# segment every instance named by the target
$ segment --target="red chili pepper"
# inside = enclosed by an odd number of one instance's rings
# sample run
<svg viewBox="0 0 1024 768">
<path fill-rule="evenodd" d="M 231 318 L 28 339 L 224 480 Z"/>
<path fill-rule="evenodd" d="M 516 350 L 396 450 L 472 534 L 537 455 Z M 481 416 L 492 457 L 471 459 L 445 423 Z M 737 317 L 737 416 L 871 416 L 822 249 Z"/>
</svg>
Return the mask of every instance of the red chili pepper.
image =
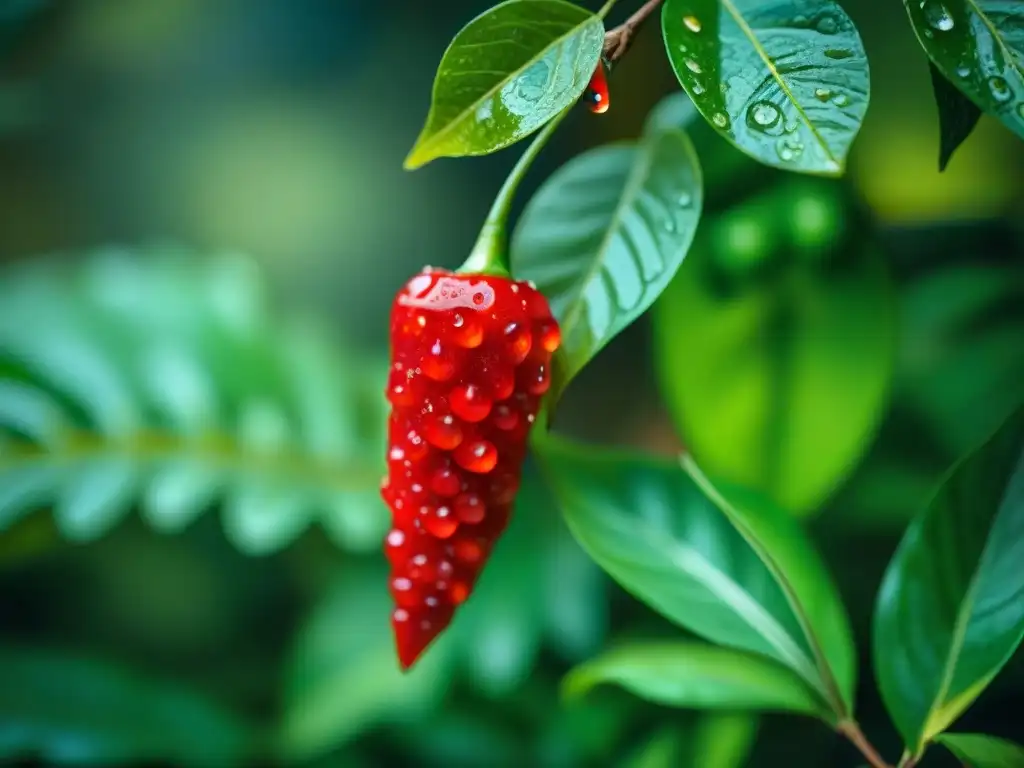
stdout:
<svg viewBox="0 0 1024 768">
<path fill-rule="evenodd" d="M 396 605 L 392 620 L 400 666 L 407 670 L 449 624 L 457 606 L 469 597 L 494 545 L 506 527 L 518 488 L 528 435 L 550 381 L 550 359 L 560 343 L 560 332 L 546 299 L 531 284 L 494 276 L 457 274 L 428 268 L 410 280 L 394 299 L 391 321 L 392 365 L 386 394 L 392 406 L 389 427 L 388 475 L 382 486 L 382 496 L 392 511 L 392 526 L 384 547 L 391 566 L 390 589 Z"/>
</svg>

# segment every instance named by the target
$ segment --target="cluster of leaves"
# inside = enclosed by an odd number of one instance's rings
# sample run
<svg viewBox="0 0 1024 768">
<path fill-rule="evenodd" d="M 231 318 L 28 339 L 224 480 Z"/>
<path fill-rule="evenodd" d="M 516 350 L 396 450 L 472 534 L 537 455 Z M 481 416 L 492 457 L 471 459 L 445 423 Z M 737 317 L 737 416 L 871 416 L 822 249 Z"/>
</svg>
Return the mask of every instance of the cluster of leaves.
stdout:
<svg viewBox="0 0 1024 768">
<path fill-rule="evenodd" d="M 655 113 L 639 142 L 598 148 L 577 157 L 548 179 L 527 206 L 511 240 L 510 270 L 548 294 L 564 332 L 548 406 L 553 409 L 571 379 L 611 340 L 663 295 L 655 319 L 663 387 L 690 453 L 680 463 L 589 447 L 541 430 L 533 440 L 544 474 L 577 541 L 621 586 L 667 618 L 714 644 L 626 645 L 579 668 L 567 682 L 577 692 L 607 679 L 657 701 L 690 707 L 790 711 L 816 716 L 861 743 L 855 718 L 856 652 L 840 595 L 796 516 L 816 511 L 862 455 L 884 412 L 893 376 L 894 318 L 886 270 L 860 226 L 828 186 L 807 184 L 743 204 L 701 229 L 694 263 L 672 280 L 693 243 L 704 195 L 698 159 L 681 121 Z M 1011 397 L 1012 415 L 983 447 L 955 467 L 929 506 L 914 518 L 886 575 L 875 614 L 875 667 L 886 704 L 907 745 L 903 765 L 915 764 L 1002 668 L 1024 636 L 1016 535 L 1024 521 L 1024 417 L 1019 397 Z M 869 104 L 869 65 L 853 21 L 831 0 L 776 3 L 669 0 L 662 7 L 662 29 L 669 60 L 694 107 L 712 129 L 763 165 L 815 175 L 838 176 Z M 557 119 L 582 94 L 606 45 L 594 31 L 613 3 L 596 16 L 558 0 L 510 0 L 480 15 L 458 34 L 440 63 L 427 123 L 405 165 L 413 169 L 437 157 L 485 154 L 503 148 Z M 938 70 L 954 67 L 961 91 L 1017 132 L 1024 130 L 1023 27 L 1005 3 L 965 3 L 955 11 L 930 0 L 908 11 Z M 945 161 L 973 125 L 943 79 L 937 78 Z M 785 242 L 796 259 L 764 258 Z M 774 206 L 771 228 L 754 222 L 759 212 Z M 951 737 L 954 751 L 985 739 Z M 759 291 L 763 300 L 735 303 L 736 294 Z M 829 422 L 829 440 L 820 439 L 822 422 Z"/>
<path fill-rule="evenodd" d="M 377 547 L 388 523 L 376 496 L 383 463 L 385 413 L 378 391 L 384 360 L 360 359 L 300 317 L 281 321 L 270 311 L 260 273 L 249 259 L 231 253 L 201 261 L 174 247 L 155 247 L 141 253 L 109 248 L 80 263 L 40 258 L 10 270 L 0 290 L 0 371 L 0 525 L 7 527 L 38 507 L 51 505 L 59 531 L 71 540 L 88 541 L 105 534 L 138 502 L 145 519 L 158 531 L 180 531 L 214 502 L 222 502 L 225 533 L 243 551 L 258 555 L 281 548 L 317 519 L 341 545 L 358 550 Z"/>
<path fill-rule="evenodd" d="M 686 92 L 654 111 L 638 140 L 590 150 L 555 172 L 528 204 L 511 238 L 511 271 L 547 294 L 564 332 L 548 406 L 610 341 L 652 307 L 661 390 L 690 452 L 680 460 L 593 447 L 538 429 L 533 447 L 547 490 L 525 488 L 514 523 L 464 615 L 410 677 L 397 675 L 385 623 L 351 619 L 386 615 L 385 579 L 376 568 L 347 572 L 300 631 L 287 668 L 284 716 L 271 749 L 294 760 L 317 756 L 381 722 L 409 720 L 438 701 L 457 669 L 465 669 L 490 693 L 508 692 L 527 677 L 545 641 L 570 664 L 590 657 L 603 639 L 605 586 L 592 562 L 640 601 L 695 638 L 633 638 L 581 663 L 563 682 L 569 697 L 612 682 L 658 704 L 720 712 L 703 721 L 695 743 L 741 745 L 718 766 L 742 761 L 757 728 L 753 713 L 776 710 L 814 717 L 856 738 L 857 649 L 843 600 L 799 517 L 816 513 L 869 449 L 892 390 L 896 337 L 889 276 L 853 205 L 824 180 L 799 180 L 696 224 L 713 206 L 703 175 L 720 181 L 741 166 L 701 170 L 696 147 L 705 128 L 765 165 L 815 175 L 838 176 L 868 106 L 868 64 L 853 22 L 830 0 L 667 0 L 661 20 L 669 58 Z M 387 523 L 376 485 L 384 452 L 383 361 L 349 352 L 307 320 L 281 319 L 271 308 L 251 264 L 235 256 L 196 261 L 171 248 L 140 254 L 105 251 L 75 267 L 43 261 L 5 275 L 0 302 L 0 530 L 47 505 L 66 538 L 93 541 L 135 508 L 157 530 L 178 531 L 219 501 L 227 535 L 244 553 L 261 554 L 283 547 L 315 520 L 346 550 L 376 549 Z M 944 733 L 1001 669 L 1024 636 L 1020 541 L 1024 518 L 1024 418 L 1014 386 L 1021 358 L 1009 354 L 1002 393 L 982 433 L 958 437 L 954 453 L 966 453 L 908 529 L 879 592 L 874 622 L 875 673 L 886 704 L 907 746 L 906 767 L 934 740 L 982 768 L 1021 758 L 1021 748 L 989 737 Z M 487 154 L 518 141 L 556 120 L 579 99 L 602 55 L 604 18 L 561 0 L 510 0 L 482 14 L 459 33 L 441 62 L 428 121 L 405 165 L 413 169 L 437 157 Z M 973 123 L 952 79 L 973 102 L 1022 132 L 1020 19 L 999 2 L 944 5 L 928 1 L 909 13 L 938 69 L 945 159 Z M 156 717 L 136 744 L 108 744 L 91 709 L 66 716 L 79 740 L 66 746 L 29 717 L 0 736 L 0 749 L 49 744 L 56 760 L 85 743 L 104 758 L 166 756 L 197 763 L 203 757 L 174 751 L 183 725 Z M 670 765 L 680 754 L 679 731 L 659 733 L 630 765 Z M 211 741 L 235 755 L 253 747 L 243 725 L 210 715 Z M 208 706 L 167 689 L 168 706 L 184 718 Z M 0 704 L 23 715 L 28 681 Z M 583 554 L 546 514 L 555 503 Z M 24 675 L 45 667 L 13 655 Z M 961 403 L 930 403 L 935 419 Z M 1018 323 L 998 340 L 1012 351 Z M 978 277 L 979 303 L 995 289 Z M 122 707 L 142 695 L 125 684 Z M 552 551 L 536 558 L 538 540 Z"/>
<path fill-rule="evenodd" d="M 298 632 L 284 673 L 283 716 L 271 745 L 262 744 L 255 729 L 197 695 L 91 658 L 66 655 L 62 650 L 0 649 L 5 678 L 26 681 L 0 694 L 0 756 L 36 752 L 56 762 L 164 758 L 188 764 L 230 764 L 259 748 L 295 761 L 311 758 L 351 741 L 369 727 L 408 719 L 440 699 L 459 675 L 487 697 L 505 696 L 532 674 L 543 647 L 571 665 L 598 651 L 608 624 L 607 581 L 561 525 L 532 469 L 527 473 L 513 524 L 456 629 L 416 673 L 404 678 L 396 668 L 386 620 L 388 599 L 377 552 L 389 521 L 377 491 L 384 455 L 383 359 L 347 348 L 316 319 L 283 311 L 268 298 L 262 274 L 253 260 L 231 253 L 202 257 L 184 248 L 163 245 L 137 249 L 108 248 L 77 258 L 39 258 L 4 270 L 0 317 L 0 526 L 12 548 L 20 527 L 37 522 L 36 510 L 51 508 L 56 532 L 72 542 L 91 542 L 113 530 L 133 508 L 158 533 L 183 533 L 205 510 L 220 507 L 226 538 L 246 555 L 263 555 L 281 550 L 315 521 L 344 551 L 373 558 L 351 563 Z M 96 701 L 62 706 L 52 687 L 63 684 L 95 692 Z M 185 731 L 201 720 L 202 742 L 187 738 Z"/>
<path fill-rule="evenodd" d="M 843 174 L 847 154 L 869 106 L 870 66 L 855 24 L 835 0 L 664 0 L 660 21 L 667 55 L 682 87 L 711 127 L 739 149 L 768 166 L 831 177 Z M 479 15 L 458 33 L 439 64 L 428 119 L 405 165 L 414 169 L 436 158 L 481 155 L 500 150 L 536 131 L 580 98 L 603 52 L 603 18 L 615 3 L 609 1 L 598 15 L 562 0 L 508 0 Z M 929 59 L 940 120 L 940 168 L 944 168 L 956 148 L 969 136 L 982 112 L 993 116 L 1024 138 L 1024 22 L 1013 0 L 911 0 L 905 3 L 913 30 Z"/>
</svg>

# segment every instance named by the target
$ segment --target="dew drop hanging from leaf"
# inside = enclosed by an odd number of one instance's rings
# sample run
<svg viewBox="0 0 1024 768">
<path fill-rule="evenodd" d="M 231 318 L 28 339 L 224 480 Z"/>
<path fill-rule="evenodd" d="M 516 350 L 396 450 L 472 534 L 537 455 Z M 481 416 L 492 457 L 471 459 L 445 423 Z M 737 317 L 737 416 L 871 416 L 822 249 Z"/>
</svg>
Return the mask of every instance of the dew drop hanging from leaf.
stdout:
<svg viewBox="0 0 1024 768">
<path fill-rule="evenodd" d="M 589 110 L 596 114 L 602 114 L 606 112 L 610 105 L 609 92 L 607 82 L 606 66 L 603 61 L 599 61 L 585 93 L 584 98 Z"/>
</svg>

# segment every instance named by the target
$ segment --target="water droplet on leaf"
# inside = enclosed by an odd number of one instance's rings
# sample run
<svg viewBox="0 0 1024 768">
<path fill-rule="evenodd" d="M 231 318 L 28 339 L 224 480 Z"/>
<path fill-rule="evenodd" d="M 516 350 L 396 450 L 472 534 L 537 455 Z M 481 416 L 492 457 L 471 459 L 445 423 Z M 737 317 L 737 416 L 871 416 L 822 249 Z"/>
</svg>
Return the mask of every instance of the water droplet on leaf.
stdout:
<svg viewBox="0 0 1024 768">
<path fill-rule="evenodd" d="M 692 72 L 696 74 L 700 74 L 703 70 L 697 62 L 691 59 L 686 59 L 684 63 L 687 68 Z"/>
<path fill-rule="evenodd" d="M 720 128 L 726 128 L 729 123 L 727 116 L 723 113 L 715 113 L 712 117 L 712 121 L 714 125 Z"/>
<path fill-rule="evenodd" d="M 826 88 L 817 88 L 814 92 L 815 96 L 819 101 L 826 102 L 831 98 L 831 91 Z"/>
<path fill-rule="evenodd" d="M 1012 92 L 1007 82 L 1004 78 L 996 76 L 988 79 L 988 84 L 992 97 L 999 102 L 1007 102 L 1012 96 Z"/>
<path fill-rule="evenodd" d="M 705 92 L 705 88 L 699 83 L 694 83 L 692 86 L 692 92 L 696 95 L 701 95 Z"/>
<path fill-rule="evenodd" d="M 926 2 L 923 6 L 924 15 L 929 25 L 933 28 L 940 31 L 946 31 L 951 30 L 954 26 L 954 20 L 944 5 L 940 2 Z"/>
<path fill-rule="evenodd" d="M 849 104 L 849 99 L 847 95 L 842 93 L 838 93 L 833 97 L 832 102 L 837 106 L 841 107 L 845 106 Z"/>
<path fill-rule="evenodd" d="M 828 35 L 835 34 L 838 30 L 838 24 L 835 18 L 831 16 L 823 16 L 817 23 L 817 28 L 818 32 Z"/>
<path fill-rule="evenodd" d="M 746 115 L 748 125 L 754 129 L 763 132 L 777 125 L 781 118 L 781 112 L 774 104 L 768 101 L 758 101 L 751 105 L 747 111 Z"/>
<path fill-rule="evenodd" d="M 683 20 L 684 25 L 692 32 L 697 33 L 701 31 L 702 27 L 701 23 L 695 16 L 686 16 Z"/>
</svg>

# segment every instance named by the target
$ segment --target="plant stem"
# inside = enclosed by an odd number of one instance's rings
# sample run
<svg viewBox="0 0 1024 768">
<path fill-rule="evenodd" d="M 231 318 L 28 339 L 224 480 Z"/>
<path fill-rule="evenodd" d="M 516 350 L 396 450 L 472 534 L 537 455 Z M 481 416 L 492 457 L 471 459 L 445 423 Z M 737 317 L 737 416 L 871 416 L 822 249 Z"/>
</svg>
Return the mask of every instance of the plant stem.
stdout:
<svg viewBox="0 0 1024 768">
<path fill-rule="evenodd" d="M 571 108 L 571 106 L 550 120 L 540 131 L 509 173 L 494 201 L 468 258 L 457 271 L 461 273 L 475 273 L 508 276 L 507 253 L 507 223 L 512 203 L 519 185 L 532 163 Z"/>
<path fill-rule="evenodd" d="M 662 3 L 664 0 L 646 0 L 641 7 L 624 22 L 606 33 L 603 48 L 602 55 L 609 68 L 625 55 L 629 48 L 637 31 Z M 614 3 L 614 0 L 609 0 L 598 14 L 604 17 Z"/>
<path fill-rule="evenodd" d="M 847 720 L 840 723 L 837 727 L 838 732 L 848 738 L 851 742 L 862 754 L 869 763 L 875 768 L 893 768 L 890 764 L 885 761 L 873 746 L 867 739 L 856 722 L 851 720 Z"/>
</svg>

